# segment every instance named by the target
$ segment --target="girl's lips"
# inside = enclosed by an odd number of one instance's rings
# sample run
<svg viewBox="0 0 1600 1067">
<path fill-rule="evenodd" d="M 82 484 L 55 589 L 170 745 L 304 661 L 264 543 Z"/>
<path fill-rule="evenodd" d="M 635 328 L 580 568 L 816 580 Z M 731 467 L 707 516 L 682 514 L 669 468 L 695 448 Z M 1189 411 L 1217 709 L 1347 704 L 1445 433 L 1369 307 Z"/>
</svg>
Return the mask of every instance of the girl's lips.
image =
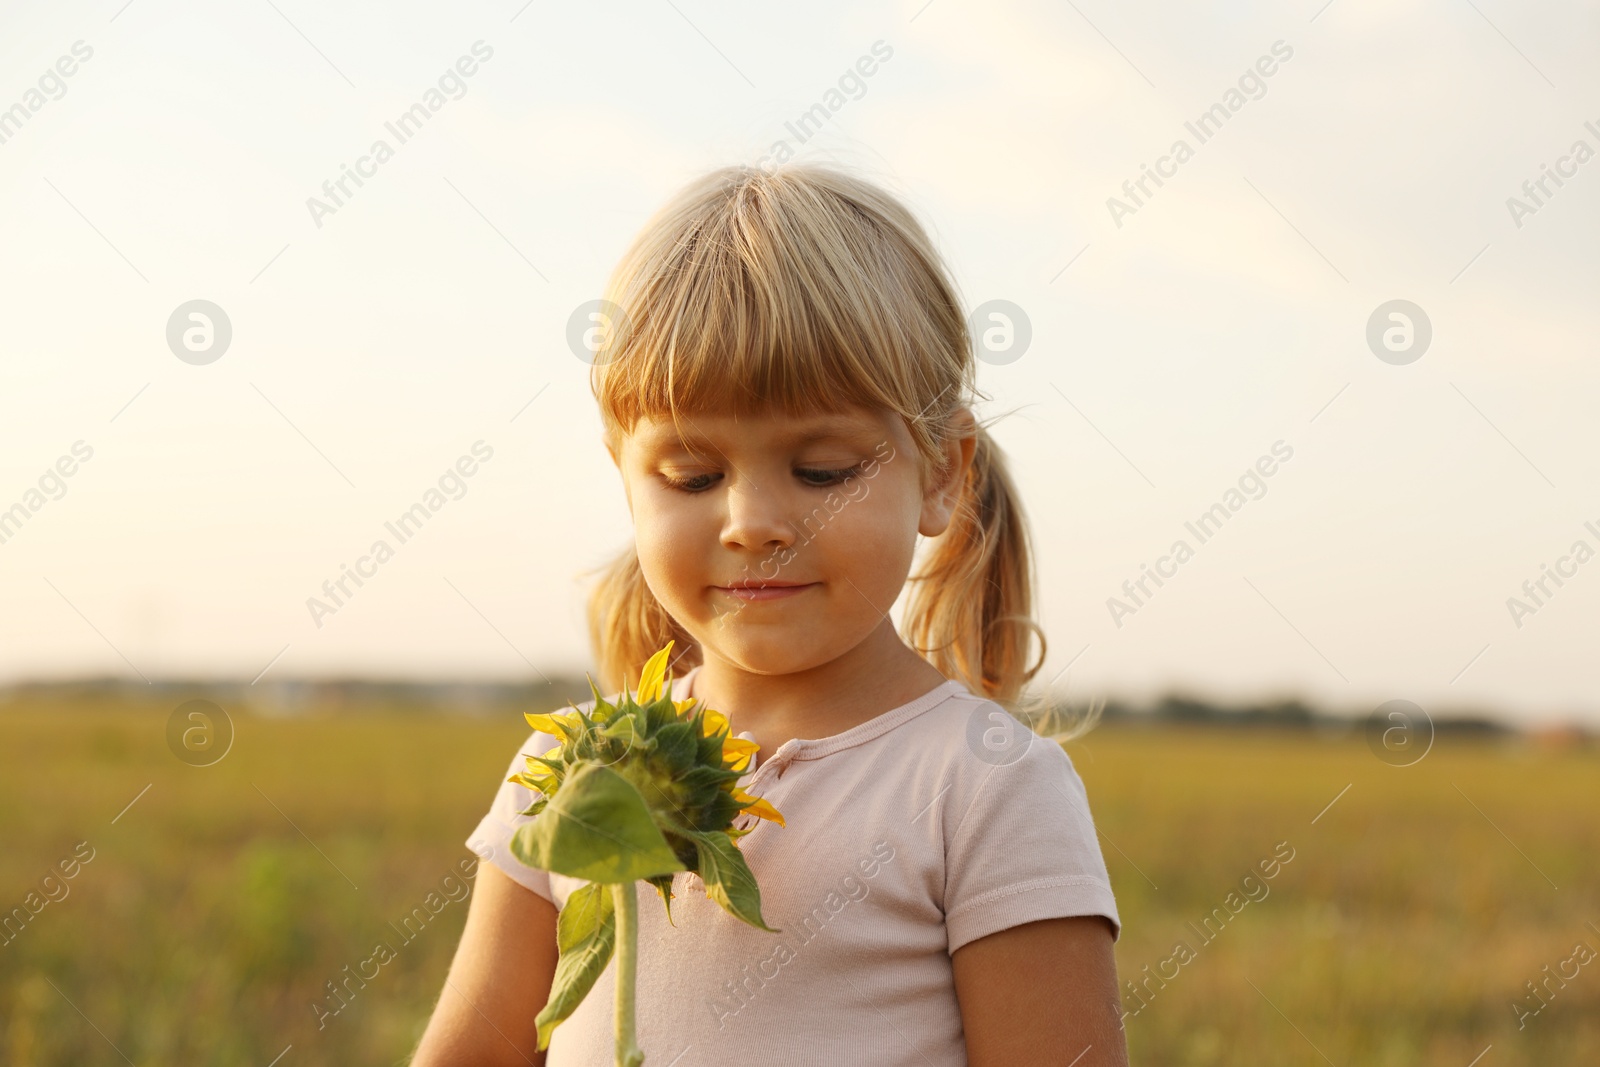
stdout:
<svg viewBox="0 0 1600 1067">
<path fill-rule="evenodd" d="M 741 588 L 715 587 L 720 592 L 744 601 L 761 601 L 781 599 L 798 594 L 813 587 L 819 583 L 811 583 L 804 585 L 781 587 L 757 587 Z"/>
</svg>

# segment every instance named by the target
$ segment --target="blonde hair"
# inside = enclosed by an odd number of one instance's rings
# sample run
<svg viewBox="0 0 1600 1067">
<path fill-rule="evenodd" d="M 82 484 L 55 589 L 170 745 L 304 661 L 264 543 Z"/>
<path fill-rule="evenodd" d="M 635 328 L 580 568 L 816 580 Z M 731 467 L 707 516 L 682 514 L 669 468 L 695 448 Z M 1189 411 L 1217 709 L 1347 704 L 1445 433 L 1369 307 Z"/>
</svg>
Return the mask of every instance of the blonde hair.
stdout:
<svg viewBox="0 0 1600 1067">
<path fill-rule="evenodd" d="M 614 316 L 594 353 L 590 382 L 612 448 L 645 416 L 679 421 L 680 414 L 736 414 L 775 410 L 801 418 L 856 406 L 899 413 L 916 447 L 924 486 L 945 474 L 944 452 L 960 409 L 977 396 L 975 359 L 957 290 L 923 228 L 898 200 L 873 184 L 822 164 L 787 164 L 772 172 L 741 164 L 716 169 L 689 183 L 648 221 L 613 271 L 605 294 Z M 1043 665 L 1045 637 L 1033 618 L 1035 576 L 1026 519 L 1003 453 L 980 422 L 972 462 L 948 529 L 928 544 L 924 568 L 910 574 L 903 639 L 937 669 L 1032 724 L 1054 717 L 1041 701 L 1023 701 L 1023 689 Z M 587 606 L 591 641 L 606 691 L 617 691 L 656 650 L 675 640 L 674 674 L 701 663 L 702 649 L 656 599 L 645 582 L 634 545 L 603 567 Z M 1026 662 L 1033 636 L 1040 642 L 1038 663 Z"/>
</svg>

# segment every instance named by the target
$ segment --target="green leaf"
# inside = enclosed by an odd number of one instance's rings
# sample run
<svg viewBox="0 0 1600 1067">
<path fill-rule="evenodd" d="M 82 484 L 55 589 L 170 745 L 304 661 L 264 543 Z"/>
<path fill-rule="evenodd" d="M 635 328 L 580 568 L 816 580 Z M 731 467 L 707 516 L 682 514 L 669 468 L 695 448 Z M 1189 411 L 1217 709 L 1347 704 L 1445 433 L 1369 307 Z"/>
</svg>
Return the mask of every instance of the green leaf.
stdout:
<svg viewBox="0 0 1600 1067">
<path fill-rule="evenodd" d="M 765 925 L 760 912 L 760 894 L 755 878 L 743 856 L 726 834 L 719 832 L 691 834 L 697 850 L 699 862 L 699 874 L 705 884 L 708 896 L 736 918 L 768 932 L 780 932 Z"/>
<path fill-rule="evenodd" d="M 632 784 L 607 766 L 591 763 L 577 764 L 538 818 L 520 827 L 512 837 L 511 852 L 523 864 L 591 882 L 608 883 L 631 882 L 685 869 L 654 822 L 642 796 Z"/>
<path fill-rule="evenodd" d="M 547 1048 L 555 1027 L 574 1012 L 612 958 L 615 942 L 615 918 L 609 885 L 589 884 L 570 894 L 558 917 L 557 933 L 559 956 L 550 994 L 544 1007 L 536 1017 L 538 1047 L 541 1051 Z"/>
</svg>

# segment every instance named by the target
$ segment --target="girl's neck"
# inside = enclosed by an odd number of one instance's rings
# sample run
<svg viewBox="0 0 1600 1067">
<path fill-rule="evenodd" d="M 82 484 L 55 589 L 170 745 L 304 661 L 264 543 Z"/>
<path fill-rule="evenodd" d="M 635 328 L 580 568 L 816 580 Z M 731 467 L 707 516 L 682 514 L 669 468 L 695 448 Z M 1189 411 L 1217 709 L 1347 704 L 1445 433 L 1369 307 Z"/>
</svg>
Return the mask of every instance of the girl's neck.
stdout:
<svg viewBox="0 0 1600 1067">
<path fill-rule="evenodd" d="M 782 744 L 794 738 L 813 739 L 833 736 L 909 702 L 945 681 L 944 675 L 904 644 L 888 619 L 864 642 L 833 660 L 799 672 L 777 675 L 752 673 L 709 653 L 692 680 L 689 695 L 727 716 L 734 734 L 748 732 L 761 747 L 759 759 L 769 758 Z"/>
</svg>

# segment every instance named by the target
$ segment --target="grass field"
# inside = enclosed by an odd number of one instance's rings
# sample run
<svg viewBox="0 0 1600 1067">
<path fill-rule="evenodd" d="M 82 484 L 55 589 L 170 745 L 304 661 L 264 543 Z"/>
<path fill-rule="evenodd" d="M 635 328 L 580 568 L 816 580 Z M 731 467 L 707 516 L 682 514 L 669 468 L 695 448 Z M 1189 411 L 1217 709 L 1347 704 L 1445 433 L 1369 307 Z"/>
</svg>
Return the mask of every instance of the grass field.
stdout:
<svg viewBox="0 0 1600 1067">
<path fill-rule="evenodd" d="M 1421 763 L 1398 769 L 1375 759 L 1360 737 L 1323 739 L 1302 733 L 1104 726 L 1068 747 L 1088 787 L 1126 928 L 1116 954 L 1124 988 L 1130 1049 L 1135 1065 L 1546 1066 L 1600 1064 L 1600 959 L 1580 964 L 1574 946 L 1600 949 L 1600 752 L 1441 737 Z M 46 901 L 0 948 L 0 1062 L 10 1065 L 249 1065 L 289 1067 L 403 1063 L 426 1021 L 466 915 L 467 900 L 451 900 L 449 877 L 526 727 L 517 711 L 480 719 L 403 714 L 289 718 L 234 717 L 237 733 L 228 756 L 209 768 L 184 765 L 166 747 L 166 704 L 141 708 L 22 706 L 0 712 L 0 911 Z M 320 1018 L 314 1005 L 386 935 L 399 951 L 338 1015 Z M 432 895 L 431 920 L 405 940 L 393 929 Z M 1514 1003 L 1538 1008 L 1525 983 L 1544 983 L 1546 1006 L 1519 1025 Z"/>
</svg>

